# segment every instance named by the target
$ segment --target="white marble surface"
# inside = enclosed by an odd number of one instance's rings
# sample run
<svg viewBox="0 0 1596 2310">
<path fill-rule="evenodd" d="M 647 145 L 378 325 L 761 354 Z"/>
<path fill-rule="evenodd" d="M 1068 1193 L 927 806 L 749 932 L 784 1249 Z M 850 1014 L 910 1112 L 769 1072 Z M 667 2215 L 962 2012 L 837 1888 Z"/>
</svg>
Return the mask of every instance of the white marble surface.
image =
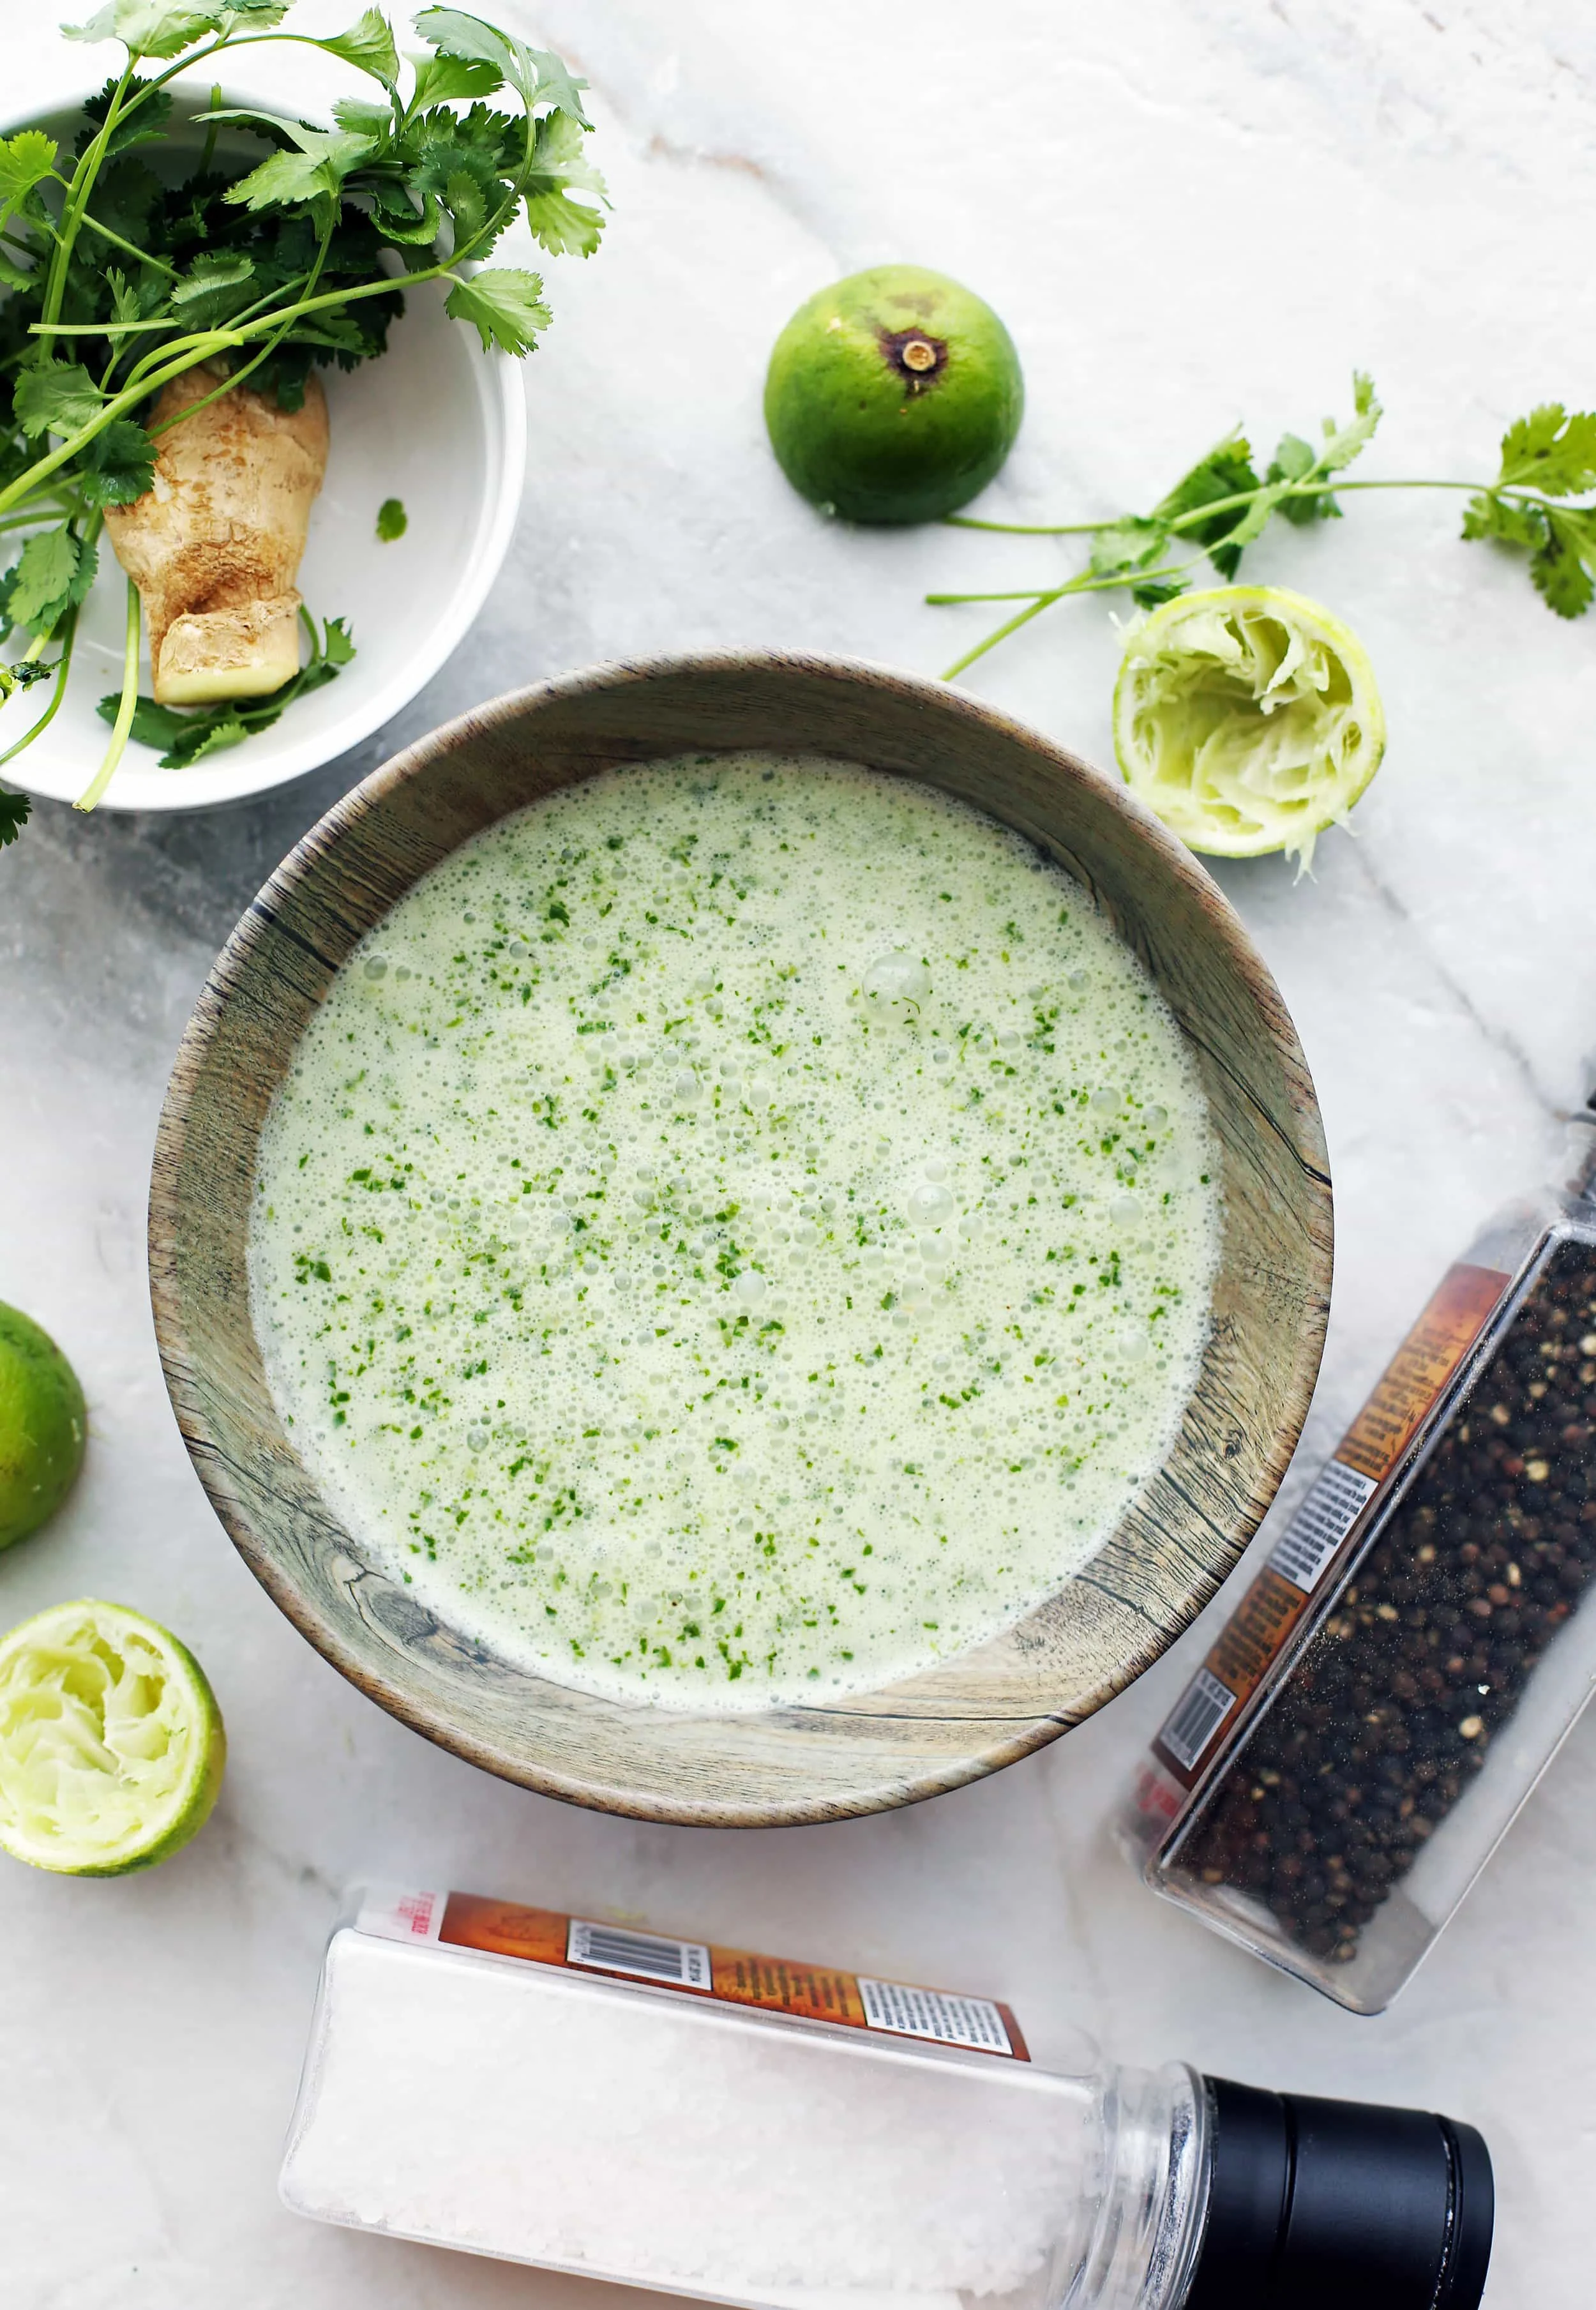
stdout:
<svg viewBox="0 0 1596 2310">
<path fill-rule="evenodd" d="M 280 1619 L 228 1547 L 188 1467 L 160 1385 L 146 1302 L 142 1233 L 148 1153 L 169 1056 L 214 946 L 291 839 L 393 743 L 512 683 L 611 655 L 742 642 L 845 649 L 934 672 L 976 629 L 918 604 L 927 586 L 1014 583 L 1063 559 L 1054 545 L 828 528 L 788 494 L 763 448 L 758 392 L 768 343 L 797 300 L 842 271 L 898 256 L 941 265 L 992 298 L 1025 359 L 1031 415 L 992 509 L 1035 520 L 1146 502 L 1237 416 L 1264 439 L 1346 404 L 1350 366 L 1371 367 L 1392 412 L 1367 472 L 1485 472 L 1503 421 L 1542 396 L 1592 399 L 1584 278 L 1596 187 L 1596 20 L 1575 0 L 1158 0 L 1101 10 L 995 0 L 975 14 L 948 0 L 549 0 L 521 21 L 587 72 L 617 206 L 612 246 L 588 268 L 552 267 L 557 326 L 528 371 L 534 445 L 524 520 L 506 578 L 479 630 L 385 742 L 254 810 L 202 820 L 82 821 L 50 806 L 0 863 L 0 1294 L 44 1320 L 75 1359 L 92 1406 L 88 1472 L 57 1524 L 0 1563 L 0 1623 L 85 1591 L 134 1602 L 183 1631 L 204 1659 L 228 1714 L 233 1757 L 217 1818 L 196 1845 L 148 1880 L 73 1884 L 4 1865 L 0 1909 L 0 2297 L 23 2310 L 392 2310 L 605 2302 L 581 2284 L 308 2226 L 278 2209 L 273 2174 L 335 1889 L 365 1871 L 456 1882 L 1010 1996 L 1039 2044 L 1080 2023 L 1126 2060 L 1189 2059 L 1259 2082 L 1429 2104 L 1480 2123 L 1495 2149 L 1502 2202 L 1491 2310 L 1572 2310 L 1588 2301 L 1596 1715 L 1579 1727 L 1457 1924 L 1389 2016 L 1357 2022 L 1151 1899 L 1109 1850 L 1105 1824 L 1133 1758 L 1180 1682 L 1193 1640 L 1089 1726 L 984 1785 L 907 1812 L 834 1828 L 749 1835 L 637 1827 L 538 1801 L 435 1751 L 355 1695 Z M 1540 1177 L 1596 1029 L 1596 627 L 1557 624 L 1518 572 L 1453 541 L 1455 499 L 1363 499 L 1342 525 L 1269 543 L 1253 566 L 1339 606 L 1366 636 L 1388 697 L 1392 744 L 1377 786 L 1300 887 L 1273 861 L 1222 873 L 1293 1007 L 1322 1092 L 1335 1170 L 1340 1248 L 1329 1352 L 1295 1485 L 1324 1452 L 1437 1272 L 1492 1204 Z M 1115 642 L 1102 609 L 1071 605 L 980 670 L 976 687 L 1104 760 Z M 6 10 L 8 105 L 45 41 Z"/>
</svg>

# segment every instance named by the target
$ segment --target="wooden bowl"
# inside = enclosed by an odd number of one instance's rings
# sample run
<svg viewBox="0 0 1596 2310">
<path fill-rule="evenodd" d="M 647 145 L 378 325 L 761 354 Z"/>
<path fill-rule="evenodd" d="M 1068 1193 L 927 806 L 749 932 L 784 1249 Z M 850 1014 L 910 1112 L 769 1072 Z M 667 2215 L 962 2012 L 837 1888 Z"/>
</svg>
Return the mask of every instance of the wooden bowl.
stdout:
<svg viewBox="0 0 1596 2310">
<path fill-rule="evenodd" d="M 958 691 L 851 661 L 729 654 L 601 668 L 516 692 L 449 724 L 365 779 L 298 846 L 245 916 L 215 964 L 178 1056 L 159 1130 L 150 1218 L 153 1311 L 169 1388 L 188 1449 L 222 1521 L 252 1571 L 309 1642 L 363 1691 L 427 1737 L 500 1776 L 560 1798 L 646 1819 L 730 1826 L 809 1821 L 867 1812 L 934 1795 L 1014 1760 L 1089 1715 L 1150 1663 L 1210 1597 L 1268 1508 L 1300 1432 L 1321 1355 L 1331 1271 L 1331 1198 L 1321 1121 L 1303 1052 L 1272 981 L 1226 900 L 1194 859 L 1128 794 L 1063 750 Z M 447 853 L 505 813 L 613 764 L 701 750 L 811 751 L 910 777 L 974 803 L 1023 833 L 1093 892 L 1149 968 L 1192 1042 L 1223 1152 L 1224 1227 L 1210 1341 L 1167 1460 L 1088 1567 L 1011 1630 L 950 1661 L 872 1694 L 750 1715 L 699 1713 L 605 1699 L 528 1672 L 463 1637 L 372 1566 L 319 1494 L 280 1424 L 250 1320 L 246 1247 L 257 1141 L 273 1095 L 336 968 L 359 939 Z"/>
</svg>

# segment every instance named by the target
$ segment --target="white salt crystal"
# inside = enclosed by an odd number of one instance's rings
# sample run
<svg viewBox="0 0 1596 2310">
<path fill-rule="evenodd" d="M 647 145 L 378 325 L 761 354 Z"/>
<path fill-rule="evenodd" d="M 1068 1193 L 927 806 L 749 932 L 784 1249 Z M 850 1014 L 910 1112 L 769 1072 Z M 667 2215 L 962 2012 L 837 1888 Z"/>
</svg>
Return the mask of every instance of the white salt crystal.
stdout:
<svg viewBox="0 0 1596 2310">
<path fill-rule="evenodd" d="M 601 2277 L 798 2310 L 955 2310 L 955 2297 L 1017 2297 L 1028 2310 L 1049 2298 L 1055 2254 L 1071 2255 L 1096 2208 L 1098 2132 L 1093 2084 L 993 2056 L 908 2045 L 441 1946 L 407 1947 L 347 1928 L 334 1936 L 281 2185 L 290 2209 L 321 2219 Z"/>
</svg>

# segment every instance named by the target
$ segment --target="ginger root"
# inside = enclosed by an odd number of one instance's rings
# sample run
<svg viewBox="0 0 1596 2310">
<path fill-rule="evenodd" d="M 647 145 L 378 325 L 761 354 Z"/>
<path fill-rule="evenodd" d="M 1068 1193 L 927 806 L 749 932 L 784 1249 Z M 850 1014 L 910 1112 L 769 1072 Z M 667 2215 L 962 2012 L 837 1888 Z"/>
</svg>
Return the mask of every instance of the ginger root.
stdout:
<svg viewBox="0 0 1596 2310">
<path fill-rule="evenodd" d="M 159 435 L 153 487 L 133 503 L 106 510 L 106 526 L 117 558 L 141 595 L 150 641 L 155 699 L 161 704 L 191 705 L 268 695 L 298 672 L 299 595 L 295 588 L 311 507 L 325 473 L 329 437 L 325 395 L 313 374 L 301 409 L 291 412 L 244 384 Z M 153 426 L 183 412 L 216 387 L 224 372 L 204 363 L 166 386 L 148 421 Z"/>
</svg>

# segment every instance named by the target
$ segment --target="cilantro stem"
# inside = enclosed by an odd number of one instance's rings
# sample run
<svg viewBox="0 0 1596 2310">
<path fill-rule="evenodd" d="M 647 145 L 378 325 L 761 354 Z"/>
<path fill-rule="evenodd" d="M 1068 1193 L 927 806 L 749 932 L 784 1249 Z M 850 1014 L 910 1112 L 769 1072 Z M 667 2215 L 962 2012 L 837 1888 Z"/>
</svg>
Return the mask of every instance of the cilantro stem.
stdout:
<svg viewBox="0 0 1596 2310">
<path fill-rule="evenodd" d="M 927 605 L 942 606 L 989 601 L 1033 600 L 1052 590 L 1045 586 L 999 591 L 927 594 L 924 598 Z"/>
<path fill-rule="evenodd" d="M 68 266 L 77 237 L 82 211 L 96 183 L 131 80 L 134 74 L 134 60 L 130 52 L 127 66 L 114 84 L 102 124 L 76 165 L 69 185 L 45 289 L 41 317 L 48 322 L 58 320 L 66 284 Z"/>
<path fill-rule="evenodd" d="M 198 173 L 203 177 L 209 174 L 213 161 L 221 123 L 213 117 L 210 123 L 201 156 Z M 208 109 L 213 116 L 221 109 L 222 89 L 220 82 L 212 84 Z"/>
<path fill-rule="evenodd" d="M 1339 491 L 1376 491 L 1403 489 L 1429 489 L 1533 497 L 1539 502 L 1546 502 L 1538 493 L 1516 485 L 1443 479 L 1420 479 L 1398 478 L 1390 480 L 1340 480 L 1330 485 Z"/>
<path fill-rule="evenodd" d="M 950 682 L 992 649 L 1064 595 L 1128 588 L 1154 583 L 1182 575 L 1193 563 L 1168 567 L 1123 571 L 1097 578 L 1088 572 L 1031 597 L 1030 606 L 1011 618 L 948 667 L 940 678 Z M 1022 598 L 1010 594 L 987 598 Z M 927 596 L 928 601 L 962 598 Z"/>
<path fill-rule="evenodd" d="M 141 264 L 175 282 L 181 277 L 177 269 L 131 242 L 85 211 L 80 215 L 79 223 L 126 254 Z"/>
<path fill-rule="evenodd" d="M 1449 479 L 1398 478 L 1388 480 L 1348 480 L 1339 476 L 1292 484 L 1281 493 L 1285 498 L 1304 498 L 1343 491 L 1429 489 L 1524 496 L 1541 501 L 1537 494 L 1520 486 Z M 982 519 L 958 515 L 942 516 L 942 525 L 1018 535 L 1060 535 L 1093 534 L 1123 517 L 1106 515 L 1101 520 L 1053 525 L 1027 525 Z M 1259 488 L 1211 500 L 1171 519 L 1165 525 L 1173 532 L 1179 533 L 1227 511 L 1248 508 L 1269 484 L 1260 484 Z"/>
<path fill-rule="evenodd" d="M 141 625 L 141 599 L 136 586 L 130 578 L 127 583 L 124 678 L 120 704 L 108 746 L 94 778 L 74 807 L 86 812 L 94 809 L 102 797 L 125 752 L 137 704 Z"/>
<path fill-rule="evenodd" d="M 1038 535 L 1090 534 L 1109 524 L 1115 517 L 1105 517 L 1102 520 L 1054 525 L 1033 525 L 1008 523 L 953 514 L 941 517 L 943 525 L 1012 534 Z"/>
<path fill-rule="evenodd" d="M 23 512 L 0 519 L 0 533 L 6 533 L 16 529 L 37 526 L 53 515 L 64 515 L 69 517 L 79 510 L 77 504 L 60 499 L 51 499 L 40 502 Z"/>
<path fill-rule="evenodd" d="M 60 629 L 62 654 L 56 664 L 55 682 L 50 698 L 44 710 L 23 735 L 0 755 L 0 767 L 29 747 L 52 722 L 64 699 L 71 664 L 79 612 L 74 604 L 67 612 Z M 41 643 L 37 642 L 26 656 L 33 661 Z"/>
</svg>

